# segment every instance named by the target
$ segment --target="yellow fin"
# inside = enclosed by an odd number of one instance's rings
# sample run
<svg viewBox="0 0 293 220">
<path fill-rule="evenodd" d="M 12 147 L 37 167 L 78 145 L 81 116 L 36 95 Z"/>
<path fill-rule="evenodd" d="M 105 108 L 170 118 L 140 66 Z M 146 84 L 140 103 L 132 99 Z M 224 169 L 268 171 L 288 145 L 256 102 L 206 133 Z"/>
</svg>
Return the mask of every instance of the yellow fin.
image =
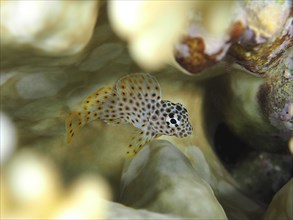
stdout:
<svg viewBox="0 0 293 220">
<path fill-rule="evenodd" d="M 82 109 L 83 110 L 79 111 L 70 112 L 67 117 L 66 122 L 66 142 L 69 143 L 73 140 L 72 139 L 82 127 L 90 122 L 99 118 L 100 118 L 101 112 L 103 112 L 103 104 L 108 101 L 109 97 L 112 97 L 113 86 L 107 86 L 96 90 L 94 93 L 87 97 L 82 101 Z"/>
</svg>

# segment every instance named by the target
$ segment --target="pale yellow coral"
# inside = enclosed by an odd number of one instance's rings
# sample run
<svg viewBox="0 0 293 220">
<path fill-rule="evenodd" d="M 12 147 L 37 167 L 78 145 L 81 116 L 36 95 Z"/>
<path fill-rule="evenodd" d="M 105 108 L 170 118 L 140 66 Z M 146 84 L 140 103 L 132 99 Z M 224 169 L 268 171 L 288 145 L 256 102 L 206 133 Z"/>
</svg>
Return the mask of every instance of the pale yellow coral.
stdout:
<svg viewBox="0 0 293 220">
<path fill-rule="evenodd" d="M 93 175 L 82 175 L 76 180 L 68 190 L 64 189 L 60 174 L 50 159 L 31 150 L 23 150 L 16 154 L 5 169 L 1 173 L 1 185 L 0 189 L 1 197 L 1 218 L 6 219 L 85 219 L 104 219 L 106 214 L 106 203 L 103 201 L 110 198 L 109 188 L 100 177 Z"/>
<path fill-rule="evenodd" d="M 82 175 L 78 180 L 74 182 L 69 192 L 65 197 L 60 204 L 59 208 L 56 213 L 53 214 L 53 219 L 105 219 L 107 210 L 107 206 L 104 199 L 109 199 L 109 189 L 101 179 L 94 176 L 90 176 Z"/>
<path fill-rule="evenodd" d="M 232 19 L 230 15 L 232 9 L 226 5 L 218 10 L 219 2 L 191 1 L 150 1 L 146 0 L 140 1 L 119 1 L 110 1 L 109 6 L 109 15 L 112 26 L 119 35 L 128 41 L 130 51 L 133 57 L 142 67 L 150 69 L 157 69 L 162 67 L 168 63 L 173 59 L 174 47 L 182 35 L 188 24 L 188 21 L 193 14 L 194 13 L 206 13 L 206 16 L 200 16 L 205 22 L 208 31 L 217 35 L 226 34 L 227 23 Z M 208 15 L 216 13 L 217 19 L 210 20 Z"/>
<path fill-rule="evenodd" d="M 292 2 L 290 1 L 274 1 L 268 0 L 266 1 L 246 1 L 243 8 L 245 12 L 249 27 L 255 31 L 256 37 L 261 37 L 270 38 L 276 35 L 282 30 L 285 23 L 290 13 L 290 9 Z"/>
<path fill-rule="evenodd" d="M 148 67 L 154 69 L 166 64 L 168 57 L 172 55 L 173 50 L 172 46 L 180 36 L 180 34 L 184 26 L 186 19 L 186 14 L 193 5 L 193 1 L 184 1 L 180 2 L 176 1 L 168 2 L 170 1 L 150 1 L 145 0 L 141 1 L 109 1 L 109 15 L 112 26 L 119 35 L 129 41 L 129 48 L 131 53 L 138 63 L 144 67 Z"/>
<path fill-rule="evenodd" d="M 69 55 L 74 54 L 80 51 L 86 46 L 90 39 L 95 25 L 98 11 L 98 1 L 87 1 L 83 2 L 79 1 L 30 1 L 1 1 L 1 12 L 0 16 L 1 38 L 2 43 L 6 45 L 17 46 L 30 46 L 34 48 L 39 49 L 44 52 L 55 55 Z"/>
</svg>

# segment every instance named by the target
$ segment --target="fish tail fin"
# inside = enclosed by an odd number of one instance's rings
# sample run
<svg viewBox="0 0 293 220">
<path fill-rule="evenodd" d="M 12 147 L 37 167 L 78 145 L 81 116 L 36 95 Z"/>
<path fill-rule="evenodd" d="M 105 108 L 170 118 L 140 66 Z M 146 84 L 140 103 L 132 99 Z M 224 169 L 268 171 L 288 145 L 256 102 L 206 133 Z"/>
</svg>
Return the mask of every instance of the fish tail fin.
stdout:
<svg viewBox="0 0 293 220">
<path fill-rule="evenodd" d="M 99 119 L 101 115 L 103 112 L 104 104 L 108 101 L 111 96 L 111 95 L 113 88 L 112 86 L 107 86 L 101 88 L 97 90 L 92 94 L 84 99 L 82 102 L 82 110 L 80 111 L 75 111 L 68 114 L 66 121 L 66 142 L 69 143 L 72 141 L 73 136 L 75 136 L 78 131 L 85 125 L 94 120 Z"/>
</svg>

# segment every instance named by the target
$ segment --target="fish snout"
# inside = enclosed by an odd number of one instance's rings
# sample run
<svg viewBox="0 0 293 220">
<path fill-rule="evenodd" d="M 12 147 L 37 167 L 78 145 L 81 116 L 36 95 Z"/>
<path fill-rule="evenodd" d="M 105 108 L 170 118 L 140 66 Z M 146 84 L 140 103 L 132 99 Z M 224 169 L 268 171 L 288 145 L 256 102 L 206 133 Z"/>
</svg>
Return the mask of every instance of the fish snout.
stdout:
<svg viewBox="0 0 293 220">
<path fill-rule="evenodd" d="M 190 123 L 187 129 L 188 129 L 188 133 L 187 131 L 188 135 L 191 135 L 193 131 L 193 128 L 191 124 Z"/>
</svg>

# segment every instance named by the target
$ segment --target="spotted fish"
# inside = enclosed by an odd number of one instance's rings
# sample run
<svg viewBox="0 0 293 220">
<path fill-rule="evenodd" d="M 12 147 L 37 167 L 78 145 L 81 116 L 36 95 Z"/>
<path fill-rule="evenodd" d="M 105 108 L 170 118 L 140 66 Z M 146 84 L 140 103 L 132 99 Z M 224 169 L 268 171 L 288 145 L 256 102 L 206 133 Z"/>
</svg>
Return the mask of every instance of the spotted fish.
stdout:
<svg viewBox="0 0 293 220">
<path fill-rule="evenodd" d="M 109 124 L 113 125 L 130 123 L 137 128 L 135 133 L 127 149 L 127 155 L 132 156 L 136 155 L 143 146 L 154 139 L 162 135 L 185 137 L 192 133 L 192 127 L 189 121 L 187 111 L 180 102 L 176 104 L 166 100 L 162 100 L 160 86 L 155 77 L 149 74 L 143 73 L 137 73 L 125 76 L 118 80 L 114 86 L 109 86 L 100 88 L 91 95 L 84 99 L 82 105 L 82 110 L 77 112 L 72 112 L 68 115 L 66 123 L 67 137 L 67 142 L 70 143 L 74 135 L 85 125 L 94 120 L 99 119 Z"/>
</svg>

